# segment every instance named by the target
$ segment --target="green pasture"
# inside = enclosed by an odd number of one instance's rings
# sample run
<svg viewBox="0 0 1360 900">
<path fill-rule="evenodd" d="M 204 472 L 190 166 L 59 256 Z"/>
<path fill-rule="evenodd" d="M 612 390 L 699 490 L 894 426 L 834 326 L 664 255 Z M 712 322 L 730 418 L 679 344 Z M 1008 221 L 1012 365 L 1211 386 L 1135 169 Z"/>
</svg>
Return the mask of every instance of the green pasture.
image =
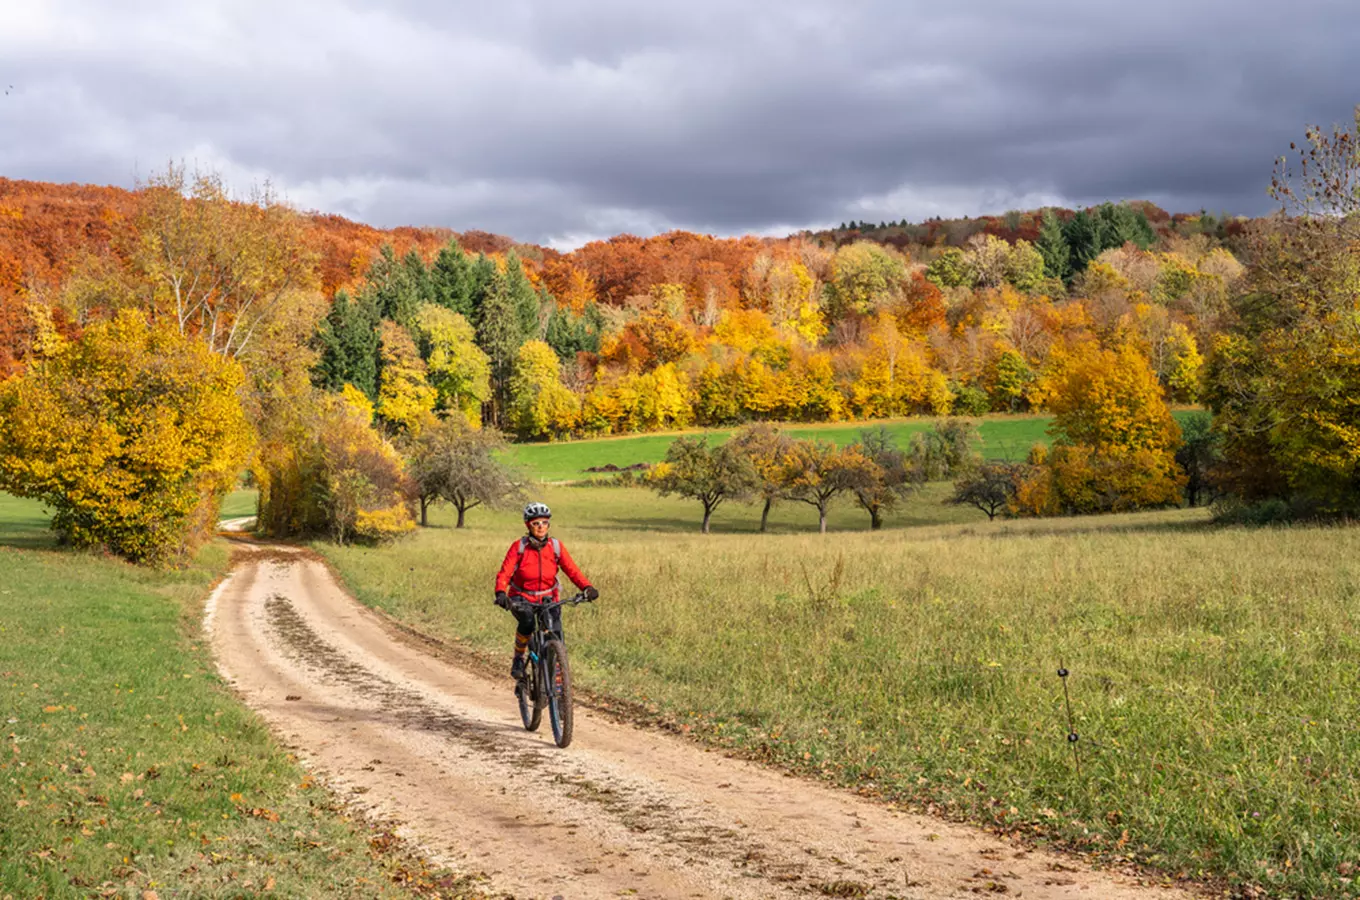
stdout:
<svg viewBox="0 0 1360 900">
<path fill-rule="evenodd" d="M 612 464 L 621 468 L 638 463 L 656 463 L 663 459 L 668 448 L 677 436 L 707 434 L 717 443 L 727 440 L 737 429 L 724 429 L 621 436 L 578 441 L 514 445 L 506 453 L 507 460 L 529 479 L 550 482 L 563 482 L 591 478 L 586 469 Z M 1051 438 L 1046 431 L 1052 420 L 1050 416 L 998 416 L 970 420 L 979 425 L 980 452 L 988 458 L 1021 460 L 1035 443 L 1047 443 Z M 793 437 L 829 441 L 840 446 L 857 440 L 862 431 L 882 426 L 894 434 L 900 446 L 905 447 L 913 434 L 929 430 L 935 419 L 918 418 L 810 425 L 783 425 L 784 430 Z M 1192 411 L 1178 411 L 1175 415 L 1180 418 L 1190 415 Z"/>
<path fill-rule="evenodd" d="M 827 535 L 815 534 L 815 513 L 790 503 L 776 506 L 773 534 L 753 534 L 759 510 L 744 505 L 720 508 L 712 535 L 698 535 L 699 505 L 657 498 L 641 489 L 543 486 L 535 494 L 554 506 L 554 529 L 602 592 L 601 602 L 569 611 L 567 625 L 576 679 L 601 702 L 620 702 L 728 748 L 852 788 L 1096 854 L 1277 896 L 1351 897 L 1360 854 L 1360 538 L 1357 529 L 1308 527 L 1251 530 L 1213 527 L 1200 509 L 1090 518 L 990 523 L 979 512 L 939 506 L 948 485 L 934 485 L 908 502 L 884 531 L 868 532 L 868 517 L 842 503 Z M 435 507 L 432 527 L 385 549 L 318 545 L 361 599 L 423 630 L 508 665 L 514 622 L 490 603 L 495 568 L 521 527 L 515 512 L 472 511 L 467 529 L 453 529 L 449 510 Z M 1066 666 L 1074 719 L 1068 722 L 1058 666 Z M 1079 734 L 1075 759 L 1068 730 Z"/>
</svg>

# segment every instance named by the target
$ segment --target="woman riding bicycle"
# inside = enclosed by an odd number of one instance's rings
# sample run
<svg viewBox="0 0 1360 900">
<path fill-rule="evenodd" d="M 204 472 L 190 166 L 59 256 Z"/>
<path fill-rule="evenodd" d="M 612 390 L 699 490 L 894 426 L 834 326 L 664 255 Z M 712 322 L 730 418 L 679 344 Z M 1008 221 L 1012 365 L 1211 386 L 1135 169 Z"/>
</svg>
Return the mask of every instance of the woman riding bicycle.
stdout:
<svg viewBox="0 0 1360 900">
<path fill-rule="evenodd" d="M 510 547 L 495 580 L 495 605 L 513 612 L 518 622 L 511 676 L 518 679 L 524 674 L 526 650 L 534 627 L 533 612 L 512 609 L 512 601 L 535 603 L 558 599 L 558 571 L 564 572 L 589 600 L 598 599 L 598 592 L 580 570 L 559 540 L 549 537 L 551 511 L 545 503 L 532 502 L 525 507 L 523 515 L 528 534 L 516 540 Z M 561 634 L 560 608 L 552 611 L 553 629 Z"/>
</svg>

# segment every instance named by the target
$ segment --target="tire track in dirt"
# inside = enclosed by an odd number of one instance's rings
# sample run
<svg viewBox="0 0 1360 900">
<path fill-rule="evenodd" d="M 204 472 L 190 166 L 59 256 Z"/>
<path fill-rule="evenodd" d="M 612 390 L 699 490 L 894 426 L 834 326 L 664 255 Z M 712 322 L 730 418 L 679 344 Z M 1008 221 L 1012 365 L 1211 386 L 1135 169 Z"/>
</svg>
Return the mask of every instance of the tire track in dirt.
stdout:
<svg viewBox="0 0 1360 900">
<path fill-rule="evenodd" d="M 1041 898 L 1184 898 L 1184 892 L 1142 885 L 1132 876 L 1088 871 L 1066 859 L 1009 845 L 980 831 L 895 811 L 851 795 L 712 753 L 677 738 L 617 723 L 578 707 L 575 743 L 562 752 L 546 733 L 528 734 L 520 724 L 509 680 L 493 682 L 423 653 L 343 592 L 323 564 L 302 551 L 244 546 L 231 577 L 214 595 L 207 622 L 222 673 L 327 782 L 370 814 L 404 823 L 400 833 L 443 862 L 488 875 L 494 887 L 520 897 L 780 898 L 829 896 L 887 898 L 975 897 L 984 893 Z"/>
</svg>

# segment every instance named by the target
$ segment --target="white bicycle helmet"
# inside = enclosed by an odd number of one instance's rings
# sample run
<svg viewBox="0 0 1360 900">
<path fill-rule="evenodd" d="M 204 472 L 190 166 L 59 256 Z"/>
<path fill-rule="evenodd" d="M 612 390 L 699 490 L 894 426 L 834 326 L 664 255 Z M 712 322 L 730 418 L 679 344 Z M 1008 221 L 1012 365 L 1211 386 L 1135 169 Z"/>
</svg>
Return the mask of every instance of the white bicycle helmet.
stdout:
<svg viewBox="0 0 1360 900">
<path fill-rule="evenodd" d="M 551 519 L 552 514 L 550 509 L 546 504 L 539 502 L 530 502 L 524 509 L 523 516 L 525 522 L 538 518 L 544 518 Z"/>
</svg>

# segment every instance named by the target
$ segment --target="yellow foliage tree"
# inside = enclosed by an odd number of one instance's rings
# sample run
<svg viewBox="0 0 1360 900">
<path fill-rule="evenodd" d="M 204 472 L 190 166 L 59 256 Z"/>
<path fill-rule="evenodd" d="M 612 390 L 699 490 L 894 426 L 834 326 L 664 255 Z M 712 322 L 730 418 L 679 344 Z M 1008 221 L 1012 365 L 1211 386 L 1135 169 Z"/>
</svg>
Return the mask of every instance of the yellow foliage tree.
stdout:
<svg viewBox="0 0 1360 900">
<path fill-rule="evenodd" d="M 926 412 L 941 415 L 948 414 L 952 398 L 945 375 L 930 368 L 922 344 L 902 336 L 890 314 L 876 317 L 870 336 L 868 352 L 856 380 L 851 387 L 853 405 L 860 415 L 870 418 L 900 416 Z"/>
<path fill-rule="evenodd" d="M 125 311 L 109 322 L 92 325 L 80 340 L 54 349 L 51 357 L 30 367 L 24 375 L 0 384 L 0 487 L 17 495 L 38 499 L 56 511 L 51 525 L 68 544 L 102 547 L 133 562 L 160 564 L 185 559 L 215 528 L 220 501 L 251 452 L 255 436 L 244 415 L 238 393 L 245 379 L 239 364 L 214 354 L 204 342 L 187 338 L 167 324 L 151 326 L 139 312 Z"/>
<path fill-rule="evenodd" d="M 522 436 L 530 438 L 553 438 L 567 435 L 577 426 L 580 416 L 580 399 L 560 382 L 560 361 L 550 346 L 542 340 L 527 341 L 518 352 L 510 384 L 510 403 L 509 414 L 512 427 Z"/>
<path fill-rule="evenodd" d="M 427 367 L 420 357 L 411 336 L 401 325 L 385 319 L 382 323 L 380 382 L 377 410 L 381 418 L 399 430 L 408 434 L 417 434 L 422 424 L 433 413 L 437 399 L 437 392 L 428 382 L 426 377 Z"/>
<path fill-rule="evenodd" d="M 1136 347 L 1126 344 L 1113 351 L 1088 346 L 1085 353 L 1069 361 L 1049 405 L 1055 415 L 1050 431 L 1057 435 L 1052 451 L 1035 467 L 1018 492 L 1016 511 L 1032 515 L 1078 514 L 1130 510 L 1178 503 L 1185 480 L 1173 458 L 1181 434 L 1163 398 L 1160 384 L 1150 365 Z"/>
<path fill-rule="evenodd" d="M 428 381 L 436 392 L 436 409 L 443 411 L 457 411 L 474 427 L 480 425 L 482 404 L 490 398 L 490 359 L 476 344 L 474 329 L 462 315 L 433 304 L 420 306 L 416 319 L 416 325 L 426 360 Z"/>
</svg>

